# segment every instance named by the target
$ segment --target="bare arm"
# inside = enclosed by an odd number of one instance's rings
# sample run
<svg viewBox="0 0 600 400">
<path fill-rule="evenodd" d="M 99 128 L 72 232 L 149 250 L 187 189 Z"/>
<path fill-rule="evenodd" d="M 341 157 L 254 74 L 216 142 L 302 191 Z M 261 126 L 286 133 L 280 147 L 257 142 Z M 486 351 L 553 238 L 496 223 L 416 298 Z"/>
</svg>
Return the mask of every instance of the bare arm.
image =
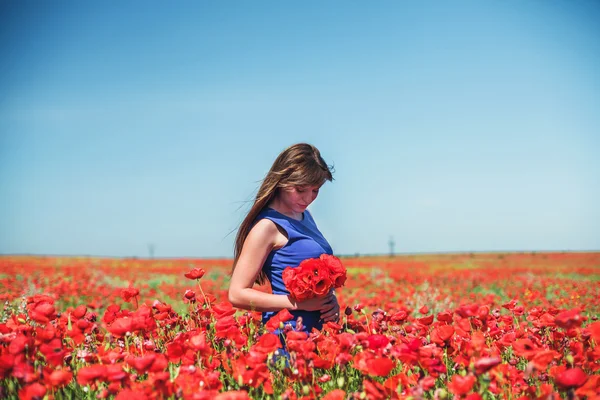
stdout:
<svg viewBox="0 0 600 400">
<path fill-rule="evenodd" d="M 244 309 L 262 312 L 271 311 L 278 311 L 285 308 L 290 309 L 296 309 L 297 304 L 289 295 L 277 295 L 261 292 L 252 288 L 253 285 L 268 255 L 274 248 L 278 230 L 275 224 L 267 219 L 262 219 L 250 231 L 244 243 L 235 269 L 231 278 L 228 295 L 230 302 L 236 307 Z"/>
<path fill-rule="evenodd" d="M 278 311 L 285 309 L 295 310 L 299 309 L 312 311 L 317 310 L 326 310 L 330 308 L 327 304 L 331 296 L 307 300 L 299 303 L 292 297 L 288 295 L 279 295 L 261 292 L 252 288 L 255 281 L 268 255 L 275 247 L 278 230 L 276 224 L 267 219 L 261 219 L 250 231 L 244 243 L 235 269 L 231 278 L 228 294 L 228 299 L 235 307 L 259 312 Z"/>
</svg>

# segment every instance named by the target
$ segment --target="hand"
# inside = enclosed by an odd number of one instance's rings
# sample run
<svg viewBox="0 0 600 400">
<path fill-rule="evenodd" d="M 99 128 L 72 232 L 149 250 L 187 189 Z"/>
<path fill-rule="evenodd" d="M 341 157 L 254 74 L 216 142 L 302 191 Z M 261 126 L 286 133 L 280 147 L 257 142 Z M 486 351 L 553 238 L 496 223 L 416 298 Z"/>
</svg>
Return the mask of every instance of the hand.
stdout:
<svg viewBox="0 0 600 400">
<path fill-rule="evenodd" d="M 295 308 L 293 308 L 297 310 L 314 311 L 319 311 L 324 312 L 331 309 L 331 303 L 336 297 L 331 293 L 323 297 L 319 297 L 310 299 L 295 303 Z M 337 300 L 335 300 L 335 301 L 337 305 Z"/>
<path fill-rule="evenodd" d="M 331 301 L 327 304 L 328 308 L 324 311 L 321 312 L 321 318 L 326 322 L 332 321 L 334 322 L 338 322 L 340 317 L 340 307 L 337 298 L 333 292 L 331 294 Z"/>
</svg>

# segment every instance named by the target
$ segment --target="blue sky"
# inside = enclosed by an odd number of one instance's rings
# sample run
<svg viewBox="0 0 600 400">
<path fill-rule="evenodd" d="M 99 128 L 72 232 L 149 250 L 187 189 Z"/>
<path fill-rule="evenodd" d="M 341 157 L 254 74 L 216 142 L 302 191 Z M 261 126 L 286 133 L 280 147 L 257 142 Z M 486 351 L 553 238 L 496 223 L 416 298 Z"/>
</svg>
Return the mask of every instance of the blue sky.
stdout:
<svg viewBox="0 0 600 400">
<path fill-rule="evenodd" d="M 316 144 L 326 161 L 335 166 L 334 182 L 326 184 L 310 210 L 337 254 L 386 253 L 392 235 L 398 252 L 537 250 L 600 250 L 600 83 L 600 3 L 593 1 L 537 1 L 377 2 L 339 1 L 275 2 L 56 2 L 0 1 L 0 203 L 0 253 L 79 254 L 114 256 L 146 256 L 151 242 L 158 257 L 196 256 L 211 257 L 231 256 L 236 230 L 259 184 L 279 151 L 296 142 Z"/>
</svg>

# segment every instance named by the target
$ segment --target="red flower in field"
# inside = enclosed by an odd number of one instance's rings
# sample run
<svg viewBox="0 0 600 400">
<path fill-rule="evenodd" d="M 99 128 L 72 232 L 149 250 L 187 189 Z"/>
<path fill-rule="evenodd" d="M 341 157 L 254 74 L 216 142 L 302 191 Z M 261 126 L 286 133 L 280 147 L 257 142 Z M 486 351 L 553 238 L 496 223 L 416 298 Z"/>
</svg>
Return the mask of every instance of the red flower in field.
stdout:
<svg viewBox="0 0 600 400">
<path fill-rule="evenodd" d="M 56 311 L 53 305 L 49 303 L 45 302 L 40 302 L 30 309 L 29 312 L 30 317 L 37 322 L 42 323 L 46 323 L 51 320 L 56 318 Z"/>
<path fill-rule="evenodd" d="M 204 276 L 205 272 L 205 270 L 201 268 L 193 268 L 192 270 L 185 274 L 183 275 L 187 278 L 192 280 L 196 280 L 200 279 Z"/>
<path fill-rule="evenodd" d="M 560 357 L 559 353 L 553 350 L 544 350 L 535 353 L 535 354 L 531 360 L 532 365 L 540 371 L 544 371 L 550 363 L 556 358 Z"/>
<path fill-rule="evenodd" d="M 536 345 L 529 339 L 520 339 L 514 342 L 513 347 L 514 353 L 518 356 L 528 358 L 533 355 L 534 355 L 539 351 Z"/>
<path fill-rule="evenodd" d="M 109 324 L 115 320 L 120 311 L 120 307 L 121 306 L 112 304 L 108 306 L 103 317 L 103 321 L 108 324 Z"/>
<path fill-rule="evenodd" d="M 269 319 L 265 325 L 268 331 L 274 331 L 280 327 L 280 323 L 285 323 L 285 322 L 293 319 L 293 315 L 286 309 L 282 309 L 282 310 Z"/>
<path fill-rule="evenodd" d="M 394 367 L 394 362 L 388 358 L 372 358 L 367 360 L 367 367 L 369 375 L 380 376 L 388 376 Z"/>
<path fill-rule="evenodd" d="M 133 298 L 139 295 L 139 290 L 132 287 L 129 287 L 129 288 L 121 290 L 121 295 L 124 300 L 124 301 L 128 302 Z"/>
<path fill-rule="evenodd" d="M 346 397 L 346 392 L 343 390 L 339 389 L 335 389 L 323 396 L 322 400 L 344 400 Z"/>
<path fill-rule="evenodd" d="M 390 319 L 392 323 L 397 324 L 399 324 L 406 320 L 408 318 L 408 314 L 405 310 L 401 310 L 391 315 Z"/>
<path fill-rule="evenodd" d="M 444 312 L 440 312 L 437 316 L 438 321 L 447 322 L 452 322 L 452 313 L 447 311 L 442 311 Z"/>
<path fill-rule="evenodd" d="M 246 391 L 241 390 L 239 391 L 232 391 L 221 393 L 215 396 L 214 399 L 217 400 L 249 400 L 251 399 Z"/>
<path fill-rule="evenodd" d="M 124 389 L 116 396 L 114 400 L 148 400 L 148 397 L 143 393 L 129 389 Z"/>
<path fill-rule="evenodd" d="M 600 394 L 600 375 L 591 375 L 585 384 L 578 388 L 575 392 L 576 395 L 581 397 L 586 396 L 590 399 L 598 398 Z"/>
<path fill-rule="evenodd" d="M 32 338 L 26 336 L 21 334 L 15 337 L 10 343 L 8 347 L 8 352 L 13 355 L 17 355 L 23 353 L 28 349 L 33 351 L 33 346 L 34 342 Z"/>
<path fill-rule="evenodd" d="M 106 379 L 111 382 L 113 382 L 120 381 L 124 379 L 128 376 L 127 372 L 124 371 L 122 362 L 118 364 L 112 364 L 106 365 Z"/>
<path fill-rule="evenodd" d="M 419 318 L 417 318 L 417 321 L 422 324 L 427 326 L 432 324 L 430 323 L 432 323 L 434 319 L 434 315 L 432 314 L 430 315 L 425 317 Z"/>
<path fill-rule="evenodd" d="M 472 375 L 468 375 L 464 377 L 457 374 L 453 376 L 452 381 L 448 384 L 448 388 L 451 393 L 458 395 L 464 395 L 471 391 L 474 385 L 476 378 Z"/>
<path fill-rule="evenodd" d="M 212 349 L 211 342 L 206 340 L 206 332 L 201 332 L 194 335 L 189 338 L 188 342 L 188 346 L 195 351 L 205 356 L 212 354 Z"/>
<path fill-rule="evenodd" d="M 419 313 L 423 314 L 424 315 L 428 313 L 429 312 L 429 308 L 425 305 L 424 305 L 419 309 Z"/>
<path fill-rule="evenodd" d="M 367 395 L 366 397 L 371 400 L 397 399 L 398 395 L 395 390 L 386 387 L 378 382 L 365 379 L 363 382 L 363 388 Z"/>
<path fill-rule="evenodd" d="M 100 378 L 105 379 L 107 372 L 106 366 L 98 364 L 99 365 L 94 365 L 86 367 L 81 368 L 77 373 L 77 382 L 81 385 L 87 385 L 91 383 Z"/>
<path fill-rule="evenodd" d="M 427 376 L 422 379 L 419 382 L 420 387 L 425 391 L 428 391 L 434 387 L 435 387 L 435 378 L 431 376 Z"/>
<path fill-rule="evenodd" d="M 575 309 L 571 310 L 562 312 L 555 316 L 555 320 L 554 321 L 556 324 L 558 326 L 568 330 L 572 328 L 581 326 L 584 320 L 579 314 L 579 310 Z"/>
<path fill-rule="evenodd" d="M 196 301 L 196 295 L 194 291 L 187 289 L 184 294 L 184 302 L 188 302 L 193 303 Z"/>
<path fill-rule="evenodd" d="M 138 373 L 142 374 L 148 371 L 152 365 L 155 361 L 157 357 L 156 353 L 149 353 L 143 356 L 135 358 L 131 358 L 127 360 L 127 363 L 134 368 L 135 368 Z"/>
<path fill-rule="evenodd" d="M 15 356 L 11 354 L 4 354 L 0 356 L 0 378 L 4 379 L 5 378 L 6 378 L 13 368 L 15 360 Z"/>
<path fill-rule="evenodd" d="M 386 347 L 390 342 L 390 341 L 386 336 L 382 335 L 371 335 L 366 339 L 368 343 L 368 348 L 374 350 Z"/>
<path fill-rule="evenodd" d="M 498 357 L 485 357 L 478 359 L 474 364 L 475 372 L 478 376 L 486 372 L 501 363 L 503 361 Z"/>
<path fill-rule="evenodd" d="M 271 353 L 281 347 L 281 343 L 278 336 L 271 333 L 266 333 L 261 336 L 256 344 L 252 346 L 253 350 L 266 354 Z"/>
<path fill-rule="evenodd" d="M 584 385 L 588 378 L 588 376 L 579 368 L 571 368 L 573 369 L 568 369 L 558 375 L 555 379 L 555 383 L 560 387 L 564 389 L 577 388 Z"/>
<path fill-rule="evenodd" d="M 84 305 L 80 305 L 73 310 L 71 315 L 75 318 L 78 319 L 83 318 L 87 312 L 87 307 Z"/>
<path fill-rule="evenodd" d="M 62 349 L 62 341 L 58 338 L 56 338 L 47 343 L 44 343 L 39 346 L 39 350 L 44 356 L 49 364 L 56 367 L 62 365 L 64 357 L 67 351 Z"/>
<path fill-rule="evenodd" d="M 591 324 L 586 327 L 590 332 L 592 338 L 596 341 L 596 345 L 600 345 L 600 321 Z"/>
<path fill-rule="evenodd" d="M 41 399 L 45 396 L 46 392 L 46 387 L 41 384 L 36 382 L 30 385 L 23 387 L 19 392 L 19 398 L 22 400 L 34 400 Z"/>
<path fill-rule="evenodd" d="M 441 345 L 450 340 L 454 334 L 455 331 L 453 327 L 449 325 L 441 325 L 434 328 L 431 332 L 430 338 L 432 342 L 436 343 Z"/>
<path fill-rule="evenodd" d="M 133 332 L 133 322 L 132 318 L 126 317 L 122 317 L 113 321 L 113 323 L 107 328 L 109 332 L 116 336 L 122 337 L 128 332 Z"/>
<path fill-rule="evenodd" d="M 502 307 L 509 310 L 513 310 L 517 304 L 519 302 L 515 299 L 514 299 L 509 302 L 502 305 Z"/>
<path fill-rule="evenodd" d="M 54 370 L 47 379 L 52 387 L 61 387 L 66 385 L 70 383 L 73 377 L 72 372 L 65 370 Z"/>
<path fill-rule="evenodd" d="M 394 362 L 390 358 L 376 357 L 372 353 L 363 351 L 358 353 L 354 357 L 354 364 L 355 368 L 359 369 L 362 373 L 366 375 L 379 376 L 383 377 L 388 375 L 395 366 Z"/>
</svg>

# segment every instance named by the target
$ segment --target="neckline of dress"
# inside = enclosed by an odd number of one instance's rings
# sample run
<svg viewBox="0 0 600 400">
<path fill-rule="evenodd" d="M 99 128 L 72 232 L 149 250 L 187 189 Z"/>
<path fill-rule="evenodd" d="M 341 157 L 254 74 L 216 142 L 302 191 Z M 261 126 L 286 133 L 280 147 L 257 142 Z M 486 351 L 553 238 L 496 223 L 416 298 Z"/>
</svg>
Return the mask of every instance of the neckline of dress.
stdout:
<svg viewBox="0 0 600 400">
<path fill-rule="evenodd" d="M 302 214 L 302 220 L 298 220 L 288 216 L 270 207 L 267 207 L 268 210 L 271 210 L 280 215 L 293 221 L 299 222 L 301 223 L 305 222 L 306 218 L 306 212 L 305 210 Z"/>
</svg>

